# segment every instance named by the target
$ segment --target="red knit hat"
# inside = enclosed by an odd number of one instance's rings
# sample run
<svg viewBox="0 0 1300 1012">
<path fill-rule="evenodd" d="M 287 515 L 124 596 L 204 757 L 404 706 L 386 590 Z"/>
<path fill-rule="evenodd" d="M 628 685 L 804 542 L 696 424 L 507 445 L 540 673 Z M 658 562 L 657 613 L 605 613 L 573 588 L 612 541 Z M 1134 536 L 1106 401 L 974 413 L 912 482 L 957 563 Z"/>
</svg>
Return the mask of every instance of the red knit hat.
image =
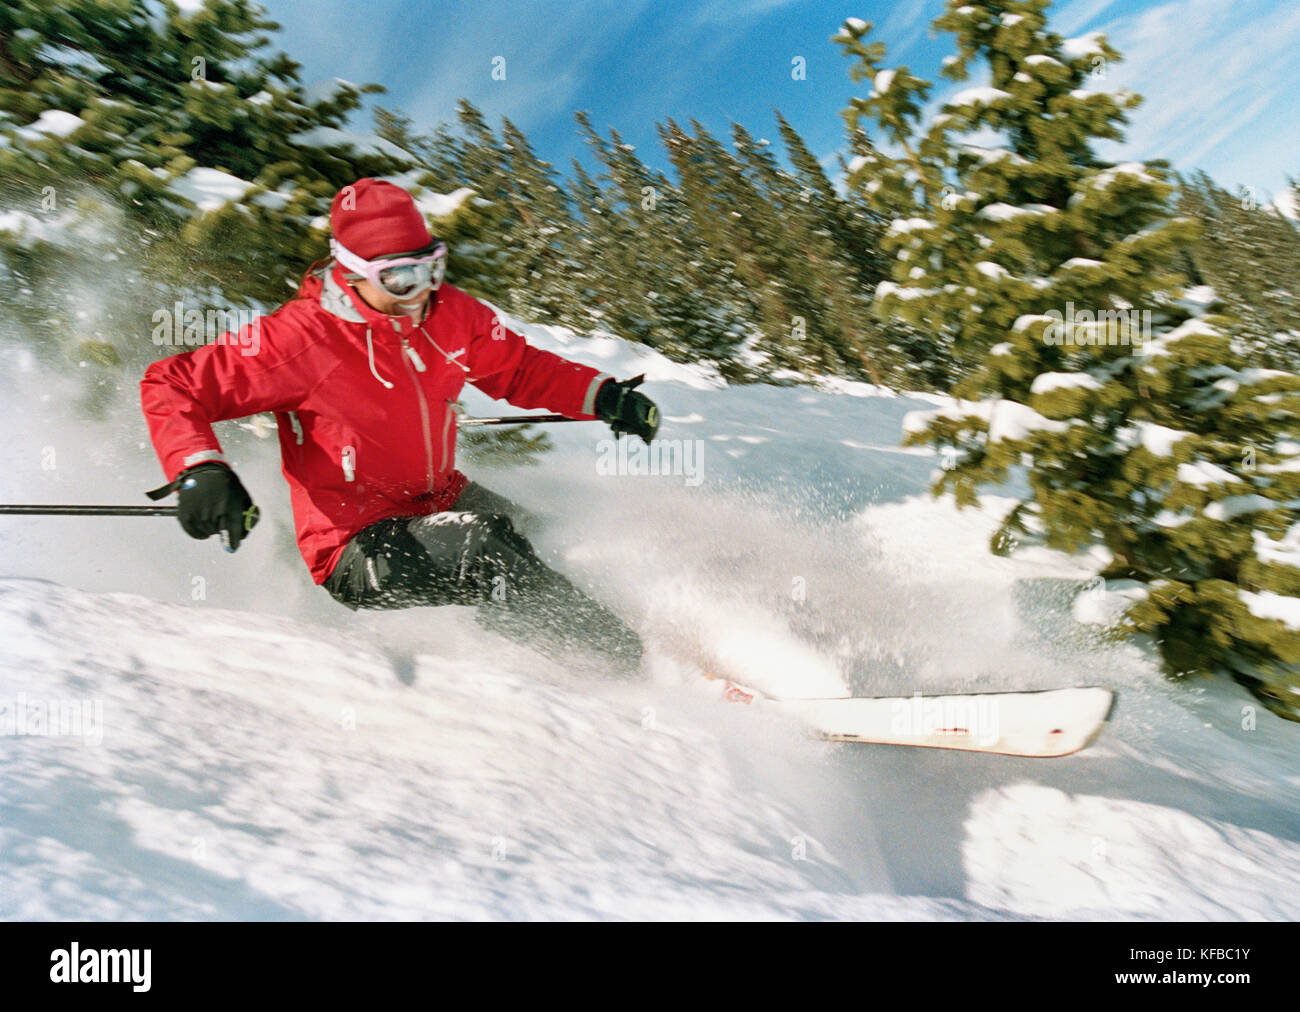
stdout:
<svg viewBox="0 0 1300 1012">
<path fill-rule="evenodd" d="M 332 201 L 330 219 L 334 238 L 345 248 L 363 259 L 421 250 L 432 244 L 434 240 L 421 213 L 409 193 L 394 184 L 374 178 L 363 178 L 341 189 Z"/>
</svg>

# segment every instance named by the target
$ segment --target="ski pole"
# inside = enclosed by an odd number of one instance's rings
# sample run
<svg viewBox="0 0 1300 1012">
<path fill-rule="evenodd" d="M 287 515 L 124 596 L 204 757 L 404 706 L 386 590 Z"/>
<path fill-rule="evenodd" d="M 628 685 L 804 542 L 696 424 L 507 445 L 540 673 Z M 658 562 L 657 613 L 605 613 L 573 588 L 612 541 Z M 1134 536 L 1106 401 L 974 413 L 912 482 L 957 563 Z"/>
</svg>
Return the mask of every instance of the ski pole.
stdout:
<svg viewBox="0 0 1300 1012">
<path fill-rule="evenodd" d="M 497 425 L 547 423 L 587 421 L 584 419 L 577 419 L 559 414 L 542 414 L 538 415 L 527 415 L 507 416 L 491 418 L 461 418 L 457 424 L 462 428 Z"/>
<path fill-rule="evenodd" d="M 172 516 L 176 514 L 176 506 L 33 504 L 0 504 L 0 514 L 29 515 L 142 516 Z M 585 421 L 558 414 L 541 414 L 480 418 L 462 418 L 458 424 L 463 428 L 499 425 L 547 423 Z"/>
<path fill-rule="evenodd" d="M 177 506 L 90 505 L 53 504 L 0 504 L 0 514 L 21 515 L 144 516 L 174 516 L 177 511 Z M 558 414 L 539 414 L 480 418 L 464 418 L 459 421 L 459 427 L 466 428 L 485 426 L 569 422 L 585 421 Z M 251 519 L 246 517 L 246 527 L 250 528 L 257 518 L 255 513 Z"/>
<path fill-rule="evenodd" d="M 0 504 L 0 514 L 23 515 L 118 516 L 176 516 L 177 506 L 92 505 L 48 504 Z M 243 519 L 245 532 L 250 531 L 260 517 L 260 509 L 255 504 L 244 511 Z M 224 529 L 219 535 L 226 552 L 232 551 L 228 534 Z"/>
<path fill-rule="evenodd" d="M 29 515 L 141 516 L 172 516 L 176 514 L 176 506 L 34 504 L 0 504 L 0 514 Z M 459 419 L 460 428 L 501 425 L 569 422 L 587 421 L 559 414 L 539 414 L 480 418 L 476 417 Z"/>
<path fill-rule="evenodd" d="M 174 516 L 177 510 L 177 506 L 92 505 L 39 504 L 0 504 L 0 514 L 37 515 L 136 516 Z"/>
</svg>

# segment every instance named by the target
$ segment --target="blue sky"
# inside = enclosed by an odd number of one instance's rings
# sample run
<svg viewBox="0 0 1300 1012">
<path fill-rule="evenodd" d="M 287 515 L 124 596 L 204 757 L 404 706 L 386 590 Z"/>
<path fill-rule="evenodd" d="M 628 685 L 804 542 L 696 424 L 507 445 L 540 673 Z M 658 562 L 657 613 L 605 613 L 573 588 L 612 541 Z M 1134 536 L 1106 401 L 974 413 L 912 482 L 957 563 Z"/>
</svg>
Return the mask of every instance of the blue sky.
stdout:
<svg viewBox="0 0 1300 1012">
<path fill-rule="evenodd" d="M 588 109 L 598 130 L 613 126 L 652 164 L 665 165 L 654 125 L 670 117 L 682 122 L 694 118 L 724 138 L 733 118 L 757 136 L 778 139 L 772 108 L 779 108 L 828 164 L 844 144 L 841 112 L 850 96 L 868 90 L 848 79 L 848 62 L 829 39 L 848 15 L 872 21 L 889 50 L 886 65 L 904 64 L 936 83 L 935 99 L 958 87 L 938 77 L 939 61 L 951 51 L 949 35 L 932 35 L 928 25 L 943 8 L 942 0 L 843 3 L 820 0 L 697 0 L 668 3 L 645 0 L 437 0 L 373 0 L 365 5 L 339 0 L 261 0 L 283 29 L 278 44 L 303 65 L 303 82 L 336 76 L 357 82 L 381 82 L 390 92 L 379 101 L 414 116 L 417 127 L 452 120 L 460 96 L 479 104 L 494 124 L 506 115 L 524 130 L 539 153 L 566 173 L 572 156 L 585 156 L 571 113 Z M 1181 170 L 1203 168 L 1227 186 L 1249 186 L 1264 201 L 1300 171 L 1300 6 L 1291 0 L 1064 0 L 1052 7 L 1051 26 L 1067 36 L 1102 29 L 1126 60 L 1107 69 L 1103 87 L 1133 89 L 1147 99 L 1132 119 L 1125 145 L 1102 151 L 1107 157 L 1168 158 Z M 793 58 L 806 59 L 806 80 L 791 79 Z M 504 57 L 505 80 L 492 78 L 496 57 Z"/>
</svg>

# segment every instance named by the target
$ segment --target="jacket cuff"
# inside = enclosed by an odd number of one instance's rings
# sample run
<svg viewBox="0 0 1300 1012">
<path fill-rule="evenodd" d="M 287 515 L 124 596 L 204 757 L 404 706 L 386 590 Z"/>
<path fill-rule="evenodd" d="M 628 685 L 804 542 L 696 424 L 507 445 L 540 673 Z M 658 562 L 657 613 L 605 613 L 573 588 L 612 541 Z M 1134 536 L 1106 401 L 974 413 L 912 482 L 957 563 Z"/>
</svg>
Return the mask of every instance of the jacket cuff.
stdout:
<svg viewBox="0 0 1300 1012">
<path fill-rule="evenodd" d="M 204 449 L 188 454 L 181 459 L 181 471 L 190 468 L 202 463 L 211 462 L 226 463 L 223 452 L 218 449 Z"/>
<path fill-rule="evenodd" d="M 223 467 L 229 469 L 229 465 L 219 451 L 202 451 L 211 455 L 206 458 L 189 463 L 192 458 L 201 457 L 201 453 L 192 454 L 185 458 L 186 463 L 181 467 L 168 483 L 145 493 L 148 498 L 157 501 L 178 490 L 181 485 L 183 476 L 194 468 L 206 465 Z"/>
<path fill-rule="evenodd" d="M 595 402 L 597 393 L 601 385 L 607 380 L 613 379 L 612 375 L 604 373 L 599 373 L 592 379 L 585 396 L 582 408 L 582 414 L 595 417 Z"/>
<path fill-rule="evenodd" d="M 199 464 L 210 462 L 225 464 L 229 466 L 220 448 L 213 448 L 209 447 L 187 451 L 175 451 L 167 454 L 161 461 L 164 473 L 168 476 L 169 480 L 173 480 L 184 471 Z"/>
</svg>

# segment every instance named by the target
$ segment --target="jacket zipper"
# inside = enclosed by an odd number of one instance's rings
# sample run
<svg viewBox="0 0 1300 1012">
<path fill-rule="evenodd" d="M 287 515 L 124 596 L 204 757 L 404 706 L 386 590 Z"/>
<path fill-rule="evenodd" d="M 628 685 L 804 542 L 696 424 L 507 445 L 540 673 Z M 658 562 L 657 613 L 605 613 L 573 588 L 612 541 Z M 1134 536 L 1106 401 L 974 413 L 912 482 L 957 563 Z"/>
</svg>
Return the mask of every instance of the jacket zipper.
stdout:
<svg viewBox="0 0 1300 1012">
<path fill-rule="evenodd" d="M 442 448 L 442 459 L 446 465 L 449 461 L 449 440 L 455 409 L 455 401 L 449 398 L 445 400 L 446 405 L 441 444 Z M 417 327 L 434 348 L 445 358 L 447 362 L 468 373 L 470 368 L 457 360 L 464 351 L 464 348 L 450 355 L 437 344 L 424 328 L 423 323 Z M 411 353 L 415 361 L 420 361 L 415 349 L 411 348 Z"/>
<path fill-rule="evenodd" d="M 425 371 L 425 365 L 411 346 L 406 335 L 402 334 L 401 342 L 404 356 L 414 384 L 420 409 L 422 431 L 426 452 L 428 493 L 434 492 L 434 467 L 433 446 L 428 403 L 417 374 Z M 396 329 L 401 332 L 400 322 L 395 322 Z"/>
<path fill-rule="evenodd" d="M 442 437 L 442 458 L 444 462 L 449 462 L 449 437 L 454 415 L 454 401 L 447 399 L 446 404 L 445 414 Z"/>
</svg>

